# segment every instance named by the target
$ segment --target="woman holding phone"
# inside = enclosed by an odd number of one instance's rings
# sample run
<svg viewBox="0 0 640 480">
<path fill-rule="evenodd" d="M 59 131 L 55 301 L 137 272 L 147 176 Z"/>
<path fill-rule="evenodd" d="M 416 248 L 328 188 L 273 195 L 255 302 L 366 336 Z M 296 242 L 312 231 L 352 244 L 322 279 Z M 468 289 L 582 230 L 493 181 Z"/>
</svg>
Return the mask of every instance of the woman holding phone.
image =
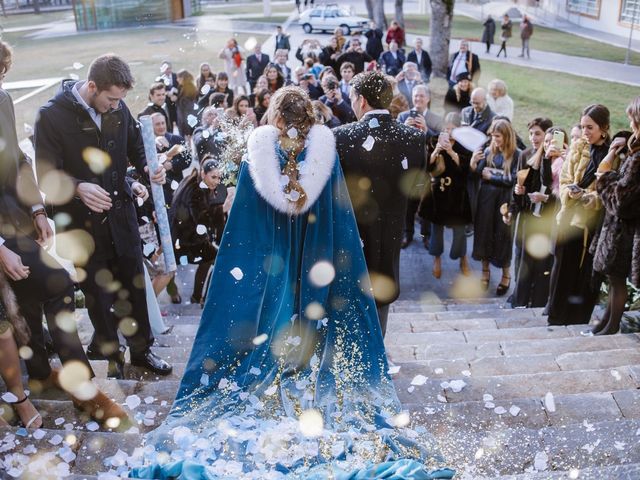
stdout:
<svg viewBox="0 0 640 480">
<path fill-rule="evenodd" d="M 431 180 L 431 190 L 423 197 L 418 212 L 419 216 L 425 221 L 429 221 L 432 225 L 428 248 L 429 254 L 434 257 L 433 276 L 439 280 L 442 272 L 441 257 L 444 250 L 443 236 L 445 226 L 453 229 L 453 240 L 449 254 L 451 259 L 460 261 L 460 271 L 465 275 L 470 275 L 470 270 L 466 255 L 467 249 L 465 226 L 472 221 L 470 202 L 467 190 L 467 178 L 471 153 L 449 136 L 454 128 L 460 127 L 461 117 L 459 113 L 451 112 L 445 118 L 445 127 L 443 132 L 439 135 L 437 143 L 430 157 L 427 167 Z"/>
<path fill-rule="evenodd" d="M 601 205 L 595 188 L 597 167 L 609 151 L 610 137 L 609 133 L 610 115 L 608 108 L 598 103 L 585 108 L 581 118 L 582 138 L 572 143 L 570 150 L 564 163 L 560 180 L 560 197 L 561 207 L 556 218 L 558 225 L 558 232 L 554 253 L 555 257 L 550 282 L 550 295 L 547 307 L 549 325 L 585 324 L 589 322 L 598 297 L 599 287 L 592 279 L 593 258 L 589 250 L 595 232 L 599 230 L 601 225 Z"/>
<path fill-rule="evenodd" d="M 496 296 L 503 296 L 510 288 L 510 268 L 512 253 L 512 232 L 510 227 L 504 223 L 502 216 L 506 214 L 516 178 L 517 163 L 520 153 L 516 145 L 516 135 L 509 121 L 505 119 L 496 119 L 490 128 L 491 140 L 490 147 L 483 151 L 479 149 L 473 154 L 470 165 L 471 170 L 476 171 L 481 177 L 480 188 L 478 192 L 476 212 L 474 220 L 474 231 L 473 258 L 482 262 L 482 285 L 487 291 L 490 283 L 490 264 L 502 270 L 502 278 L 496 290 Z"/>
<path fill-rule="evenodd" d="M 511 307 L 545 307 L 549 296 L 549 277 L 553 262 L 551 250 L 552 227 L 556 212 L 557 193 L 554 194 L 552 166 L 554 162 L 565 154 L 568 142 L 566 133 L 561 128 L 553 127 L 546 131 L 543 144 L 526 163 L 518 173 L 519 181 L 522 174 L 523 179 L 515 185 L 510 214 L 506 220 L 509 224 L 514 213 L 519 212 L 519 226 L 521 230 L 522 252 L 516 272 L 516 283 L 511 300 Z"/>
</svg>

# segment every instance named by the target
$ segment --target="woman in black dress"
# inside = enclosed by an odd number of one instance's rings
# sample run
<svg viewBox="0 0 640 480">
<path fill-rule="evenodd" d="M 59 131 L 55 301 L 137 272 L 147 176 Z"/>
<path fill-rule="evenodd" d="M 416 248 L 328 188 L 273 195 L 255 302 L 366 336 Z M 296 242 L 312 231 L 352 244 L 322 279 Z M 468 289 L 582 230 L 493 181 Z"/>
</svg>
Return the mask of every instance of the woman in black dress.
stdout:
<svg viewBox="0 0 640 480">
<path fill-rule="evenodd" d="M 431 233 L 428 246 L 429 254 L 434 257 L 433 276 L 439 279 L 441 275 L 441 256 L 444 250 L 444 244 L 443 239 L 445 226 L 453 229 L 453 240 L 450 252 L 450 259 L 460 259 L 460 270 L 465 276 L 470 273 L 467 257 L 467 244 L 464 226 L 472 222 L 470 202 L 467 190 L 467 178 L 471 153 L 454 140 L 450 135 L 453 129 L 459 127 L 461 123 L 460 114 L 451 112 L 445 118 L 445 128 L 438 138 L 438 141 L 431 155 L 427 167 L 431 180 L 431 188 L 423 198 L 418 211 L 419 216 L 424 220 L 431 222 Z"/>
<path fill-rule="evenodd" d="M 594 251 L 594 262 L 593 267 L 596 274 L 605 275 L 609 284 L 609 296 L 605 314 L 600 323 L 589 332 L 596 335 L 606 335 L 618 333 L 627 298 L 626 278 L 631 275 L 631 279 L 636 288 L 640 287 L 640 210 L 640 130 L 640 97 L 636 97 L 626 110 L 633 134 L 627 142 L 623 136 L 614 139 L 610 146 L 608 154 L 598 167 L 596 187 L 605 211 L 602 230 L 591 246 Z M 619 171 L 614 168 L 615 156 L 625 157 Z"/>
<path fill-rule="evenodd" d="M 512 254 L 512 230 L 503 220 L 511 198 L 511 193 L 516 179 L 517 163 L 520 153 L 516 145 L 516 136 L 510 122 L 505 119 L 499 119 L 494 121 L 490 129 L 491 141 L 489 148 L 477 151 L 473 154 L 470 165 L 471 170 L 475 171 L 482 177 L 477 198 L 476 215 L 474 221 L 474 231 L 473 258 L 482 262 L 482 285 L 487 290 L 490 282 L 490 264 L 502 269 L 502 278 L 496 290 L 496 295 L 501 296 L 507 292 L 510 286 L 510 266 Z"/>
<path fill-rule="evenodd" d="M 584 110 L 581 119 L 583 137 L 572 144 L 563 166 L 560 182 L 560 194 L 561 208 L 557 215 L 558 231 L 554 253 L 555 257 L 550 282 L 550 296 L 548 306 L 548 324 L 553 325 L 584 324 L 589 322 L 598 297 L 599 287 L 592 279 L 593 258 L 589 249 L 595 233 L 600 229 L 602 214 L 595 184 L 597 167 L 608 152 L 610 141 L 609 133 L 610 117 L 609 111 L 605 106 L 596 104 L 588 107 Z"/>
<path fill-rule="evenodd" d="M 514 189 L 511 212 L 519 213 L 518 224 L 521 234 L 522 253 L 519 258 L 519 265 L 516 269 L 516 284 L 511 300 L 511 307 L 544 307 L 548 301 L 550 272 L 553 264 L 551 249 L 552 228 L 555 220 L 557 198 L 553 191 L 553 183 L 552 164 L 558 157 L 562 156 L 568 143 L 566 133 L 561 129 L 552 127 L 546 131 L 543 145 L 521 168 L 517 175 L 524 177 L 522 182 L 518 182 Z M 554 140 L 554 135 L 558 135 L 558 139 Z"/>
</svg>

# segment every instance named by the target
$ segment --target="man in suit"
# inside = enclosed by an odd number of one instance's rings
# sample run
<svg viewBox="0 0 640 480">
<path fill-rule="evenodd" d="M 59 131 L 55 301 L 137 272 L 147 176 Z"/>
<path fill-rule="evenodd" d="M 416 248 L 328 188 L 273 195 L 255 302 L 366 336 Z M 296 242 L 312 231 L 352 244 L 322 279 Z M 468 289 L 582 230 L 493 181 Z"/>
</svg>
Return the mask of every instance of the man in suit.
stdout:
<svg viewBox="0 0 640 480">
<path fill-rule="evenodd" d="M 444 122 L 442 118 L 430 110 L 430 104 L 431 100 L 429 86 L 422 84 L 418 84 L 413 88 L 412 95 L 412 100 L 413 108 L 398 115 L 397 121 L 406 125 L 422 131 L 426 133 L 428 137 L 437 137 L 444 128 Z M 415 229 L 415 218 L 419 205 L 421 196 L 417 190 L 411 197 L 408 202 L 405 220 L 404 235 L 400 248 L 407 248 L 413 240 Z M 427 249 L 430 233 L 430 223 L 426 221 L 421 221 L 421 233 L 423 244 Z"/>
<path fill-rule="evenodd" d="M 356 75 L 351 82 L 351 104 L 359 121 L 334 129 L 337 149 L 349 189 L 378 308 L 382 332 L 385 334 L 389 305 L 399 297 L 399 259 L 407 196 L 401 185 L 417 183 L 417 174 L 425 159 L 425 133 L 394 121 L 388 110 L 393 94 L 392 86 L 382 72 L 373 71 Z"/>
<path fill-rule="evenodd" d="M 261 45 L 257 44 L 254 48 L 254 53 L 248 56 L 246 62 L 246 76 L 250 85 L 251 92 L 253 92 L 258 78 L 263 74 L 266 67 L 270 60 L 269 56 L 261 52 Z"/>
<path fill-rule="evenodd" d="M 324 94 L 318 99 L 331 109 L 334 117 L 335 117 L 339 120 L 341 124 L 346 124 L 357 120 L 348 98 L 344 98 L 341 92 L 337 78 L 332 75 L 325 75 L 321 83 Z"/>
<path fill-rule="evenodd" d="M 340 73 L 341 79 L 339 85 L 341 92 L 343 98 L 348 99 L 350 94 L 350 90 L 351 88 L 350 83 L 355 73 L 355 69 L 354 65 L 349 62 L 346 62 L 341 65 L 340 69 Z"/>
<path fill-rule="evenodd" d="M 366 62 L 369 62 L 375 60 L 371 56 L 362 49 L 361 43 L 359 38 L 352 38 L 348 49 L 336 58 L 336 62 L 339 67 L 345 62 L 349 62 L 353 64 L 355 69 L 356 74 L 364 71 L 364 66 Z"/>
<path fill-rule="evenodd" d="M 203 112 L 200 126 L 194 130 L 193 140 L 198 160 L 201 164 L 207 154 L 216 157 L 222 154 L 224 147 L 225 141 L 219 126 L 220 121 L 219 114 L 215 107 L 211 106 L 206 108 Z"/>
<path fill-rule="evenodd" d="M 282 27 L 278 25 L 276 28 L 275 47 L 274 54 L 277 54 L 277 50 L 286 50 L 287 52 L 291 50 L 290 42 L 289 39 L 289 35 L 284 33 Z"/>
<path fill-rule="evenodd" d="M 15 295 L 19 310 L 30 330 L 27 347 L 31 348 L 31 356 L 25 359 L 32 392 L 50 388 L 62 389 L 58 379 L 58 371 L 51 368 L 46 348 L 42 319 L 44 314 L 55 351 L 64 366 L 69 362 L 84 364 L 86 376 L 85 381 L 90 382 L 94 374 L 75 329 L 69 329 L 69 320 L 74 323 L 75 299 L 73 282 L 69 275 L 47 251 L 52 245 L 53 235 L 31 165 L 19 147 L 15 126 L 15 114 L 12 100 L 5 90 L 0 88 L 0 136 L 5 146 L 0 152 L 0 268 L 8 280 Z M 76 396 L 76 390 L 66 387 L 76 408 L 84 410 L 101 423 L 110 418 L 124 419 L 126 415 L 118 405 L 97 389 L 92 398 L 81 400 Z M 40 177 L 41 182 L 51 182 L 58 187 L 54 201 L 71 193 L 63 187 L 73 185 L 72 180 L 54 175 L 53 177 Z M 0 41 L 0 87 L 11 62 L 12 55 L 7 45 Z M 87 383 L 83 386 L 96 387 Z"/>
<path fill-rule="evenodd" d="M 291 67 L 287 66 L 288 56 L 288 51 L 283 49 L 277 49 L 275 56 L 275 66 L 282 74 L 285 80 L 285 85 L 291 84 L 292 72 Z"/>
<path fill-rule="evenodd" d="M 459 46 L 459 51 L 453 54 L 450 59 L 447 74 L 450 88 L 455 85 L 457 77 L 460 73 L 468 73 L 471 77 L 473 82 L 477 84 L 480 74 L 480 65 L 478 56 L 470 51 L 469 41 L 462 39 Z"/>
<path fill-rule="evenodd" d="M 402 79 L 398 83 L 398 90 L 405 98 L 409 104 L 409 108 L 413 108 L 413 87 L 421 83 L 420 76 L 416 64 L 412 62 L 405 62 L 401 73 Z"/>
<path fill-rule="evenodd" d="M 160 158 L 164 159 L 163 165 L 167 173 L 166 176 L 167 180 L 163 186 L 166 206 L 172 205 L 173 193 L 183 178 L 182 172 L 191 165 L 191 155 L 183 137 L 168 132 L 166 123 L 163 116 L 159 113 L 156 113 L 151 116 L 154 133 L 156 137 L 156 148 L 158 153 L 164 155 Z"/>
<path fill-rule="evenodd" d="M 486 95 L 486 90 L 482 88 L 477 88 L 472 91 L 471 98 L 471 106 L 464 108 L 461 113 L 463 125 L 470 126 L 486 134 L 495 116 L 495 114 L 487 104 Z"/>
<path fill-rule="evenodd" d="M 156 82 L 164 83 L 166 91 L 166 97 L 165 101 L 169 118 L 169 127 L 172 131 L 175 123 L 177 125 L 177 108 L 176 104 L 179 87 L 176 74 L 172 70 L 172 65 L 168 60 L 162 63 L 160 69 L 161 75 L 156 78 Z"/>
<path fill-rule="evenodd" d="M 407 56 L 407 61 L 412 62 L 416 64 L 419 72 L 424 83 L 429 83 L 432 70 L 432 63 L 429 54 L 422 49 L 423 45 L 423 40 L 419 37 L 415 39 L 414 48 Z"/>
<path fill-rule="evenodd" d="M 149 98 L 150 102 L 144 110 L 137 115 L 138 120 L 142 116 L 157 113 L 162 114 L 168 126 L 170 123 L 169 116 L 166 107 L 166 91 L 165 84 L 160 82 L 156 82 L 151 85 L 149 92 Z"/>
<path fill-rule="evenodd" d="M 389 75 L 395 76 L 402 71 L 402 68 L 406 60 L 405 58 L 404 51 L 399 49 L 397 42 L 391 41 L 388 51 L 381 54 L 378 61 L 382 70 Z"/>
<path fill-rule="evenodd" d="M 67 214 L 69 222 L 64 228 L 77 237 L 85 252 L 74 259 L 83 272 L 80 286 L 85 296 L 90 317 L 95 331 L 87 353 L 90 358 L 109 360 L 109 377 L 123 378 L 124 353 L 119 343 L 118 329 L 126 336 L 131 352 L 131 363 L 161 375 L 168 375 L 173 368 L 149 349 L 153 343 L 145 295 L 141 245 L 134 203 L 135 195 L 125 177 L 129 161 L 142 176 L 147 170 L 140 129 L 122 99 L 133 86 L 133 78 L 127 64 L 116 55 L 104 55 L 94 60 L 89 68 L 88 79 L 83 81 L 64 81 L 61 90 L 39 111 L 35 126 L 35 145 L 38 179 L 50 174 L 57 174 L 71 179 L 72 191 L 69 197 L 56 199 L 55 185 L 40 185 L 48 201 L 52 200 L 54 212 Z M 161 165 L 156 172 L 149 172 L 150 182 L 163 185 L 166 174 Z"/>
</svg>

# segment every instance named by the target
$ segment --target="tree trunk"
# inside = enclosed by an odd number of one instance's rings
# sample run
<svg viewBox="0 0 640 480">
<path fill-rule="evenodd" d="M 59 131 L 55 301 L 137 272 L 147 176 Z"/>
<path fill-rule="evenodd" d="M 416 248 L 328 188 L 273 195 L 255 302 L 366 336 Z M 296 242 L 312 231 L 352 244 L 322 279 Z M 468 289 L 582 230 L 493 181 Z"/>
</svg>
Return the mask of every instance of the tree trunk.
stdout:
<svg viewBox="0 0 640 480">
<path fill-rule="evenodd" d="M 403 29 L 405 28 L 404 21 L 403 4 L 403 0 L 395 0 L 395 19 L 400 25 Z"/>
<path fill-rule="evenodd" d="M 374 20 L 374 14 L 373 1 L 371 0 L 365 0 L 365 5 L 367 10 L 367 14 L 369 19 Z"/>
<path fill-rule="evenodd" d="M 449 50 L 453 13 L 454 0 L 430 0 L 431 9 L 430 26 L 430 47 L 429 52 L 432 60 L 433 68 L 433 74 L 438 77 L 446 77 L 449 59 Z"/>
<path fill-rule="evenodd" d="M 33 9 L 35 14 L 39 14 L 40 12 L 40 0 L 33 0 Z"/>
<path fill-rule="evenodd" d="M 378 28 L 382 29 L 383 33 L 387 28 L 388 27 L 385 15 L 384 8 L 384 0 L 372 0 L 373 4 L 373 18 Z"/>
</svg>

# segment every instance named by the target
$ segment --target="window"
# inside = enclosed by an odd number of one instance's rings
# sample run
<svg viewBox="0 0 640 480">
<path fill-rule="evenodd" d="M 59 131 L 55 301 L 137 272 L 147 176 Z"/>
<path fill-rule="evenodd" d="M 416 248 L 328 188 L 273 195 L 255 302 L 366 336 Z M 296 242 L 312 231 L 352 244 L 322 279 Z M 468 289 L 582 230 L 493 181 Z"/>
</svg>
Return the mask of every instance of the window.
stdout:
<svg viewBox="0 0 640 480">
<path fill-rule="evenodd" d="M 320 9 L 315 9 L 311 11 L 310 16 L 311 17 L 321 17 L 322 12 L 321 11 Z"/>
<path fill-rule="evenodd" d="M 622 0 L 620 14 L 620 22 L 640 24 L 640 0 Z M 635 21 L 632 20 L 635 14 Z"/>
<path fill-rule="evenodd" d="M 577 13 L 586 16 L 595 17 L 599 17 L 600 9 L 600 0 L 567 0 L 567 10 L 572 13 Z"/>
</svg>

